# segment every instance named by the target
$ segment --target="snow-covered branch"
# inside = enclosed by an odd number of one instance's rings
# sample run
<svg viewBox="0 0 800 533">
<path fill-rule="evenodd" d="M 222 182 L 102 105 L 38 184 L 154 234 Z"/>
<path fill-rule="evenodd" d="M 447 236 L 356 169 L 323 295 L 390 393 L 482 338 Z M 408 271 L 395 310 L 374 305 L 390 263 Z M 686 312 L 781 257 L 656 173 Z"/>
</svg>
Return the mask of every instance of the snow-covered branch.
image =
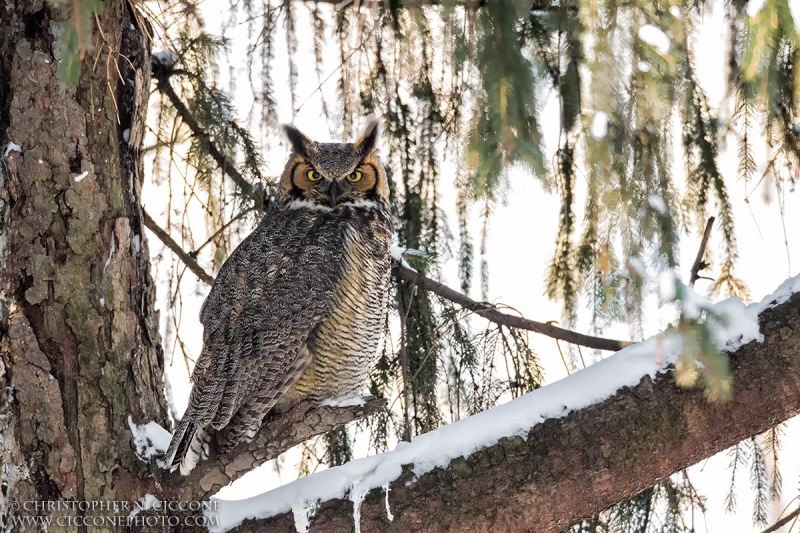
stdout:
<svg viewBox="0 0 800 533">
<path fill-rule="evenodd" d="M 719 303 L 714 310 L 729 317 L 727 325 L 719 330 L 717 342 L 729 350 L 734 387 L 733 400 L 721 403 L 708 402 L 701 389 L 682 389 L 674 384 L 671 367 L 681 354 L 680 342 L 674 337 L 661 335 L 630 347 L 586 369 L 504 405 L 400 444 L 395 451 L 355 461 L 302 479 L 258 497 L 240 502 L 220 502 L 224 530 L 246 519 L 239 531 L 293 532 L 296 528 L 334 533 L 354 530 L 367 532 L 444 531 L 522 531 L 557 532 L 643 490 L 662 479 L 800 413 L 800 293 L 800 277 L 785 282 L 777 292 L 760 303 L 746 307 L 733 298 Z"/>
</svg>

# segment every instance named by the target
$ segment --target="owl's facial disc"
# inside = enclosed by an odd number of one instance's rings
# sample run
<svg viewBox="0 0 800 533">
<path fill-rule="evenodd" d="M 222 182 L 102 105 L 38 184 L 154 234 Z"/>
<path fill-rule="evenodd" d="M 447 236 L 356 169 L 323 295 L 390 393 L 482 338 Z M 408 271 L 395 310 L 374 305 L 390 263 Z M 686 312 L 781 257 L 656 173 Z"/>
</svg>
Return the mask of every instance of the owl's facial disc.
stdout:
<svg viewBox="0 0 800 533">
<path fill-rule="evenodd" d="M 386 176 L 375 153 L 378 130 L 378 120 L 371 120 L 361 136 L 353 143 L 321 143 L 313 141 L 291 125 L 284 126 L 293 151 L 281 180 L 281 202 L 287 205 L 297 201 L 300 206 L 312 205 L 319 208 L 332 209 L 339 205 L 362 206 L 387 202 L 389 192 Z"/>
</svg>

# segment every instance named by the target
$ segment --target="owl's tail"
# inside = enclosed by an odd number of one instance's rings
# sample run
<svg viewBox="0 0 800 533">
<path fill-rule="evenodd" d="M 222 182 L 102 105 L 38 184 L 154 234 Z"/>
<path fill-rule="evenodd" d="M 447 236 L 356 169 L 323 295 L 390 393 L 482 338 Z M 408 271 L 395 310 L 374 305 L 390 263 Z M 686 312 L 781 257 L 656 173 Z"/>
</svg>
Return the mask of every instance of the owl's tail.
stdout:
<svg viewBox="0 0 800 533">
<path fill-rule="evenodd" d="M 182 475 L 188 475 L 200 460 L 208 458 L 208 454 L 210 437 L 204 428 L 198 427 L 190 416 L 184 416 L 173 435 L 172 440 L 166 454 L 165 467 L 173 471 L 179 467 Z"/>
</svg>

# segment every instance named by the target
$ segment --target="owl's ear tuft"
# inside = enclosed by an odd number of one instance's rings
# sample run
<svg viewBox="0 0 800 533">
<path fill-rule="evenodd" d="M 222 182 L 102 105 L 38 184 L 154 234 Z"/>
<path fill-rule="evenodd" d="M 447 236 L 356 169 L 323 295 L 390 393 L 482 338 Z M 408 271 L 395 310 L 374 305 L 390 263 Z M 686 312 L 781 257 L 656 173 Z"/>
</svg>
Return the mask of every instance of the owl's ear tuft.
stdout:
<svg viewBox="0 0 800 533">
<path fill-rule="evenodd" d="M 354 145 L 354 149 L 364 157 L 373 151 L 377 143 L 379 129 L 379 118 L 372 116 L 368 119 L 368 123 L 361 135 Z"/>
<path fill-rule="evenodd" d="M 313 142 L 291 124 L 284 124 L 283 127 L 285 133 L 292 146 L 294 152 L 302 156 L 307 157 L 312 150 L 313 152 Z"/>
</svg>

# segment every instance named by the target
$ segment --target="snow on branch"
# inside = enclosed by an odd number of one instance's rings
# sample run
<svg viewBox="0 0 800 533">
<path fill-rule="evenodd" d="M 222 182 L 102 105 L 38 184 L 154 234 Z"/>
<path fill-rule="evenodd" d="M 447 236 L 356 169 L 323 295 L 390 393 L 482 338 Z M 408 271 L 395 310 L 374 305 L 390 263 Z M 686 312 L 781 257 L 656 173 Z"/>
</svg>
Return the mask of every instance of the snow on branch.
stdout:
<svg viewBox="0 0 800 533">
<path fill-rule="evenodd" d="M 701 389 L 680 389 L 671 377 L 671 369 L 682 353 L 679 335 L 662 334 L 627 348 L 590 367 L 508 403 L 399 444 L 394 451 L 354 461 L 299 480 L 256 497 L 236 502 L 219 501 L 220 532 L 243 523 L 242 531 L 292 531 L 297 516 L 308 516 L 308 509 L 317 509 L 315 515 L 299 524 L 311 531 L 352 531 L 354 517 L 360 517 L 355 531 L 410 531 L 424 522 L 429 530 L 445 529 L 478 531 L 511 530 L 560 531 L 579 520 L 635 494 L 667 476 L 800 413 L 800 293 L 800 276 L 788 280 L 760 303 L 747 306 L 732 298 L 713 306 L 716 313 L 728 319 L 715 333 L 716 343 L 730 351 L 735 394 L 730 402 L 708 402 Z M 388 520 L 386 501 L 394 520 Z"/>
</svg>

